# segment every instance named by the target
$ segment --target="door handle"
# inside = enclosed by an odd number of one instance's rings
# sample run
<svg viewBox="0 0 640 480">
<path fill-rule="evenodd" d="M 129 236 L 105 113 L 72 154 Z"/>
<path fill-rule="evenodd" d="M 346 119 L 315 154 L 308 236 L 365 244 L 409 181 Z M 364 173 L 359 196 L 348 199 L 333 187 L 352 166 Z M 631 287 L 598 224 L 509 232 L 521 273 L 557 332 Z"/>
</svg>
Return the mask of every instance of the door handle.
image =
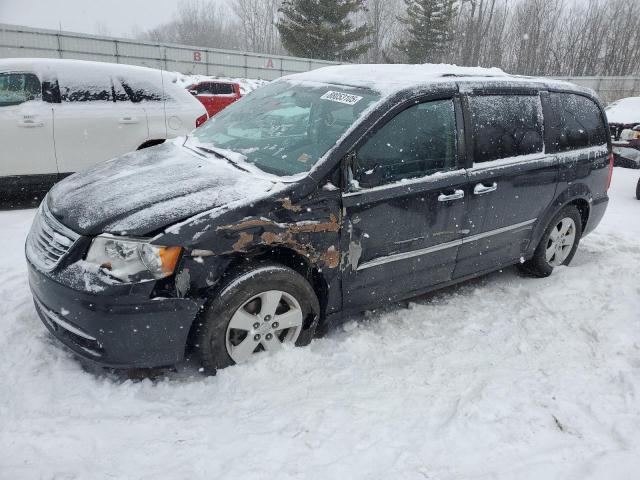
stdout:
<svg viewBox="0 0 640 480">
<path fill-rule="evenodd" d="M 445 195 L 447 194 L 442 193 L 439 195 L 438 200 L 440 202 L 446 202 L 450 201 L 457 200 L 464 198 L 464 190 L 454 190 L 454 194 Z"/>
<path fill-rule="evenodd" d="M 139 120 L 135 117 L 123 117 L 119 119 L 119 123 L 122 124 L 135 124 L 139 123 Z"/>
<path fill-rule="evenodd" d="M 19 122 L 16 124 L 20 127 L 27 128 L 33 128 L 42 127 L 44 126 L 44 122 L 35 120 L 33 119 L 25 119 Z"/>
<path fill-rule="evenodd" d="M 495 182 L 490 186 L 486 186 L 482 183 L 478 183 L 474 188 L 474 194 L 477 195 L 481 195 L 492 192 L 496 191 L 498 186 L 496 182 Z"/>
</svg>

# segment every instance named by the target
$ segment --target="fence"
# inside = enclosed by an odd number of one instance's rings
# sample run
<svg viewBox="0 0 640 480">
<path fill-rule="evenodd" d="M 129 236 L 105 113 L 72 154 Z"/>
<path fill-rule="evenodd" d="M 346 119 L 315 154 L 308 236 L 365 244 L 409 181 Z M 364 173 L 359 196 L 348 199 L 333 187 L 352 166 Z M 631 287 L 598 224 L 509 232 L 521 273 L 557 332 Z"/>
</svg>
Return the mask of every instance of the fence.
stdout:
<svg viewBox="0 0 640 480">
<path fill-rule="evenodd" d="M 259 54 L 172 44 L 143 42 L 135 40 L 119 39 L 82 34 L 24 27 L 12 25 L 0 24 L 0 58 L 27 57 L 67 58 L 139 65 L 191 74 L 252 78 L 270 80 L 289 74 L 311 70 L 336 63 L 331 62 L 293 57 Z M 563 77 L 563 79 L 596 90 L 606 103 L 628 96 L 640 96 L 640 77 Z"/>
<path fill-rule="evenodd" d="M 138 65 L 180 72 L 186 74 L 199 74 L 216 76 L 239 77 L 272 80 L 284 75 L 307 71 L 336 63 L 332 62 L 293 57 L 248 53 L 227 50 L 161 43 L 153 43 L 134 40 L 103 37 L 91 35 L 0 24 L 0 58 L 25 57 L 66 58 Z"/>
</svg>

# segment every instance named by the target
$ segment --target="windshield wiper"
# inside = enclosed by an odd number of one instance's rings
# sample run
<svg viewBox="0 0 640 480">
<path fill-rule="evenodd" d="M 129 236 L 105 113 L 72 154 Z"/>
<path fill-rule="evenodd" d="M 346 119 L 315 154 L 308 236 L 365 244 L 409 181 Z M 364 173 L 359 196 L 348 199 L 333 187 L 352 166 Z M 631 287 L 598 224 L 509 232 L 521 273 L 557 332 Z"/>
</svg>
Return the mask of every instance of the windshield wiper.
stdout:
<svg viewBox="0 0 640 480">
<path fill-rule="evenodd" d="M 240 165 L 240 163 L 231 156 L 230 153 L 233 153 L 236 155 L 241 156 L 241 154 L 235 154 L 235 152 L 231 152 L 225 149 L 221 149 L 214 147 L 204 147 L 199 145 L 195 147 L 200 150 L 214 155 L 219 158 L 226 160 L 234 166 L 239 169 L 250 173 L 250 170 L 245 167 Z"/>
</svg>

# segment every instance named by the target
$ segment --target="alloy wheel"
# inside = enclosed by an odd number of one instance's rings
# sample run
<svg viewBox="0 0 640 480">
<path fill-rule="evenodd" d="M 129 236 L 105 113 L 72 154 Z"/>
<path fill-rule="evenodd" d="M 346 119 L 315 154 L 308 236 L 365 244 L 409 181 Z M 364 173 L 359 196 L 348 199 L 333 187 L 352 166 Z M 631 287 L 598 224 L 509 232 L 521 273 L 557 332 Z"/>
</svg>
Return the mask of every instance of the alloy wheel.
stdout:
<svg viewBox="0 0 640 480">
<path fill-rule="evenodd" d="M 246 361 L 255 353 L 262 351 L 274 352 L 281 349 L 283 343 L 295 343 L 301 331 L 303 322 L 303 313 L 298 301 L 288 293 L 278 290 L 269 290 L 256 295 L 244 303 L 233 315 L 228 325 L 226 333 L 226 346 L 228 354 L 236 364 Z"/>
<path fill-rule="evenodd" d="M 568 217 L 562 219 L 552 230 L 547 243 L 546 250 L 546 260 L 550 266 L 555 267 L 562 265 L 571 253 L 576 239 L 576 226 L 574 220 Z"/>
</svg>

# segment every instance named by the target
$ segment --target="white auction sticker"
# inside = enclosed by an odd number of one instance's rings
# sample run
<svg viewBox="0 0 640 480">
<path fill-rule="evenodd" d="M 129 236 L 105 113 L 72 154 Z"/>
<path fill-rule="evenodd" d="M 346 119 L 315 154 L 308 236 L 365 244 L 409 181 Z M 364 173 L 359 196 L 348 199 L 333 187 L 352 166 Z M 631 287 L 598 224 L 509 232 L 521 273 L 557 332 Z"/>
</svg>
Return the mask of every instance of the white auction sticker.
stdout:
<svg viewBox="0 0 640 480">
<path fill-rule="evenodd" d="M 337 102 L 349 105 L 354 105 L 364 97 L 335 91 L 329 91 L 320 97 L 321 99 L 326 100 Z"/>
</svg>

